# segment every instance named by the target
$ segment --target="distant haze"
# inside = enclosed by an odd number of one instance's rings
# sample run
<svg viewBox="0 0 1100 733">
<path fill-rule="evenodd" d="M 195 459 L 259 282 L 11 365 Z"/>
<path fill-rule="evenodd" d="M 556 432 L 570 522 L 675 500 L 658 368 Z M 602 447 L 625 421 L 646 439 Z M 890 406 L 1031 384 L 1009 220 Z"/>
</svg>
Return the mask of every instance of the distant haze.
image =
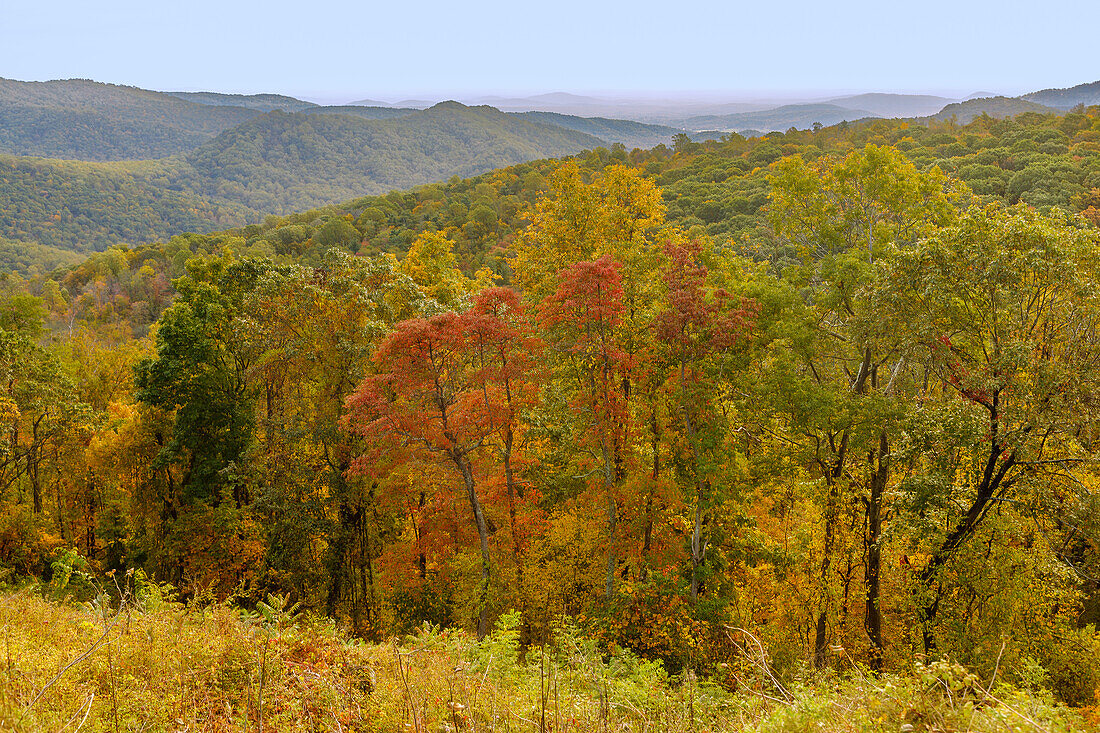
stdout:
<svg viewBox="0 0 1100 733">
<path fill-rule="evenodd" d="M 32 2 L 26 0 L 0 2 L 0 76 L 28 81 L 80 77 L 161 90 L 288 94 L 328 104 L 368 99 L 387 101 L 458 99 L 469 102 L 488 95 L 503 97 L 560 92 L 599 96 L 650 97 L 667 102 L 716 101 L 803 103 L 868 92 L 918 93 L 960 99 L 978 91 L 1011 96 L 1046 87 L 1066 87 L 1097 78 L 1094 31 L 1100 21 L 1100 3 L 1069 0 L 1051 13 L 1019 0 L 967 2 L 927 0 L 918 7 L 861 0 L 836 3 L 801 0 L 783 5 L 712 0 L 678 6 L 652 0 L 534 3 L 475 0 L 471 2 L 364 3 L 345 0 L 152 3 L 142 0 Z"/>
</svg>

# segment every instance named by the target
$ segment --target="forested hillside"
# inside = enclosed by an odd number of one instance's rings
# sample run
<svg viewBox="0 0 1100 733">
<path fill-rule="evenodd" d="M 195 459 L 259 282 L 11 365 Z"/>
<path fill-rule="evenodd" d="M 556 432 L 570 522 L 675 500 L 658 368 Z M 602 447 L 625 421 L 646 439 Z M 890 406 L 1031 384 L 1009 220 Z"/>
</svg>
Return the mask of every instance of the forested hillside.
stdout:
<svg viewBox="0 0 1100 733">
<path fill-rule="evenodd" d="M 177 186 L 179 162 L 141 162 L 93 163 L 0 156 L 0 236 L 73 251 L 98 251 L 119 243 L 147 242 L 188 231 L 206 232 L 214 229 L 243 224 L 257 215 L 254 211 L 227 201 L 211 201 Z"/>
<path fill-rule="evenodd" d="M 654 125 L 630 121 L 597 117 L 580 117 L 549 112 L 526 112 L 516 113 L 527 119 L 581 132 L 600 139 L 606 147 L 618 143 L 629 149 L 639 148 L 646 149 L 669 144 L 674 136 L 685 131 L 681 129 L 660 125 Z"/>
<path fill-rule="evenodd" d="M 978 117 L 985 115 L 999 119 L 1029 113 L 1048 113 L 1057 112 L 1054 108 L 1021 98 L 1011 98 L 1000 96 L 973 99 L 945 106 L 939 113 L 933 115 L 933 119 L 942 120 L 956 119 L 959 123 L 966 124 Z"/>
<path fill-rule="evenodd" d="M 1084 210 L 1099 204 L 1089 199 L 1091 189 L 1099 188 L 1095 118 L 1081 114 L 1047 114 L 1002 121 L 982 117 L 963 127 L 953 122 L 876 120 L 819 130 L 773 133 L 761 138 L 696 143 L 678 138 L 672 148 L 662 145 L 648 151 L 594 153 L 593 160 L 630 161 L 663 188 L 671 219 L 687 227 L 699 226 L 715 237 L 739 236 L 755 228 L 766 197 L 765 166 L 794 151 L 810 156 L 842 151 L 867 142 L 896 145 L 921 169 L 935 166 L 966 182 L 985 199 Z M 184 161 L 102 165 L 4 159 L 0 164 L 0 198 L 11 203 L 1 220 L 0 236 L 69 249 L 100 249 L 115 243 L 140 243 L 188 231 L 205 232 L 260 219 L 276 210 L 257 210 L 239 203 L 296 199 L 305 204 L 339 200 L 358 172 L 373 175 L 368 163 L 338 160 L 334 150 L 316 139 L 313 125 L 289 122 L 300 118 L 284 115 L 275 127 L 288 133 L 271 154 L 279 166 L 265 159 L 264 146 L 245 136 L 239 157 L 233 146 L 220 146 L 204 152 L 205 177 Z M 519 181 L 494 174 L 485 178 L 480 209 L 467 194 L 451 200 L 451 184 L 437 184 L 413 191 L 349 202 L 331 210 L 358 220 L 368 208 L 378 224 L 356 223 L 373 248 L 403 248 L 421 227 L 454 228 L 463 262 L 482 261 L 495 245 L 495 238 L 516 232 L 523 224 L 517 214 L 542 185 L 522 167 L 513 170 Z M 226 178 L 237 177 L 246 184 L 217 185 L 218 166 L 226 166 Z M 296 225 L 328 217 L 329 211 L 294 218 Z M 457 110 L 453 117 L 475 121 L 479 113 Z M 345 178 L 334 178 L 321 162 L 330 162 Z M 424 160 L 415 147 L 403 159 Z M 339 121 L 334 129 L 361 129 Z M 469 183 L 457 182 L 453 188 L 464 192 Z M 120 206 L 120 190 L 128 203 Z M 502 114 L 506 124 L 515 116 Z"/>
<path fill-rule="evenodd" d="M 6 579 L 118 605 L 128 570 L 157 598 L 177 593 L 195 609 L 229 602 L 264 613 L 266 629 L 291 629 L 287 599 L 367 640 L 418 633 L 408 647 L 377 647 L 406 662 L 428 648 L 456 655 L 519 653 L 577 655 L 583 643 L 601 660 L 606 700 L 615 668 L 651 691 L 676 674 L 678 695 L 702 676 L 715 691 L 690 700 L 722 721 L 756 692 L 788 710 L 765 730 L 847 726 L 922 725 L 930 714 L 958 729 L 1004 729 L 1027 718 L 1036 729 L 1080 729 L 1100 687 L 1100 535 L 1095 406 L 1100 397 L 1100 108 L 1079 113 L 922 124 L 884 120 L 696 144 L 684 136 L 650 151 L 596 148 L 566 161 L 543 160 L 284 216 L 213 234 L 186 234 L 135 247 L 112 247 L 73 267 L 33 267 L 0 280 L 0 371 L 9 387 L 0 399 L 0 567 Z M 449 105 L 423 113 L 428 125 L 489 115 L 503 126 L 512 116 Z M 833 687 L 825 703 L 805 686 L 836 677 L 871 681 L 845 703 Z M 359 120 L 274 113 L 286 131 L 312 120 Z M 226 674 L 260 693 L 227 651 Z M 1055 712 L 1026 696 L 1078 706 L 1081 712 Z M 302 652 L 271 639 L 280 664 Z M 889 683 L 897 708 L 871 706 Z M 906 682 L 951 696 L 931 703 Z M 183 643 L 184 614 L 165 621 Z"/>
<path fill-rule="evenodd" d="M 217 93 L 213 92 L 165 92 L 171 96 L 205 105 L 238 107 L 268 112 L 278 110 L 288 112 L 305 111 L 318 106 L 314 103 L 301 100 L 283 95 L 273 94 L 254 94 L 250 95 Z"/>
<path fill-rule="evenodd" d="M 342 114 L 369 119 L 388 119 L 407 116 L 421 110 L 410 108 L 352 105 L 334 106 L 315 107 L 301 111 L 312 114 Z"/>
<path fill-rule="evenodd" d="M 1064 110 L 1069 110 L 1079 105 L 1090 106 L 1100 104 L 1100 81 L 1077 85 L 1073 87 L 1060 89 L 1047 89 L 1023 95 L 1021 98 L 1029 101 Z"/>
<path fill-rule="evenodd" d="M 29 82 L 0 79 L 0 152 L 14 155 L 100 161 L 160 158 L 193 149 L 221 132 L 244 122 L 261 113 L 255 109 L 200 104 L 157 92 L 84 80 Z"/>
<path fill-rule="evenodd" d="M 600 145 L 598 138 L 510 116 L 488 107 L 472 108 L 450 102 L 394 119 L 358 119 L 345 115 L 272 113 L 228 131 L 185 157 L 190 168 L 185 179 L 188 187 L 205 195 L 231 200 L 261 211 L 282 213 L 369 193 L 379 193 L 453 175 L 466 176 L 519 161 L 563 155 Z"/>
</svg>

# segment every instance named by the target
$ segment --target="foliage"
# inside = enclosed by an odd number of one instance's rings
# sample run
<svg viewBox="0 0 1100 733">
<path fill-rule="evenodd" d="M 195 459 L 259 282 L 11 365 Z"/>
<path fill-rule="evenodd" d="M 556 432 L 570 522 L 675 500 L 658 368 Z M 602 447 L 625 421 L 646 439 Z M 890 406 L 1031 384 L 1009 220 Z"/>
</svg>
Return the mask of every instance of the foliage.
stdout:
<svg viewBox="0 0 1100 733">
<path fill-rule="evenodd" d="M 197 606 L 234 599 L 249 611 L 265 681 L 267 652 L 300 637 L 286 609 L 322 615 L 357 637 L 377 641 L 431 624 L 398 656 L 389 645 L 377 652 L 427 669 L 393 673 L 403 702 L 395 725 L 446 722 L 419 688 L 471 710 L 475 674 L 531 699 L 532 655 L 549 648 L 560 680 L 571 657 L 587 660 L 584 727 L 610 720 L 610 699 L 657 725 L 690 724 L 692 706 L 715 704 L 706 721 L 746 716 L 743 728 L 766 723 L 741 705 L 750 696 L 805 701 L 767 718 L 767 726 L 849 725 L 838 710 L 871 707 L 896 724 L 906 710 L 835 681 L 868 668 L 881 681 L 946 655 L 984 680 L 982 691 L 967 682 L 945 700 L 930 694 L 913 726 L 993 725 L 990 678 L 1077 705 L 1091 704 L 1100 671 L 1100 535 L 1096 477 L 1097 251 L 1090 148 L 1096 117 L 1077 112 L 1061 117 L 918 126 L 889 121 L 643 151 L 597 150 L 563 163 L 544 161 L 279 218 L 218 234 L 187 234 L 137 248 L 110 247 L 68 270 L 0 278 L 0 573 L 16 584 L 62 578 L 78 553 L 90 586 L 59 589 L 80 596 L 134 568 L 130 601 L 165 610 L 177 597 Z M 238 654 L 224 686 L 242 692 L 249 678 Z M 660 708 L 647 693 L 669 683 L 675 705 Z M 482 728 L 504 714 L 478 694 Z M 873 716 L 851 725 L 887 725 Z"/>
</svg>

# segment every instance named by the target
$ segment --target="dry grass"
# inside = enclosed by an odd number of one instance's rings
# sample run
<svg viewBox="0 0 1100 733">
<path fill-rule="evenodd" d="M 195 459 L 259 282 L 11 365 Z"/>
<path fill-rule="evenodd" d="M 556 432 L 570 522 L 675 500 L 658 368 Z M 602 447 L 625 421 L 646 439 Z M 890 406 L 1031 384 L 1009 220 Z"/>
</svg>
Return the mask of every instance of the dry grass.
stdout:
<svg viewBox="0 0 1100 733">
<path fill-rule="evenodd" d="M 515 632 L 507 616 L 497 632 L 479 645 L 465 633 L 426 628 L 403 643 L 361 644 L 338 635 L 330 623 L 293 617 L 280 598 L 263 608 L 263 615 L 245 616 L 223 605 L 196 610 L 165 602 L 129 604 L 120 611 L 99 605 L 54 603 L 26 590 L 0 596 L 0 731 L 166 731 L 190 732 L 269 731 L 409 731 L 416 733 L 515 731 L 780 731 L 1067 731 L 1088 729 L 1083 715 L 1036 696 L 1003 686 L 991 691 L 959 667 L 942 663 L 919 669 L 912 677 L 871 680 L 861 676 L 790 687 L 791 702 L 772 700 L 780 693 L 761 676 L 742 694 L 732 694 L 690 676 L 670 680 L 661 667 L 625 653 L 606 659 L 591 642 L 567 627 L 555 649 L 531 650 L 523 661 L 517 658 Z"/>
</svg>

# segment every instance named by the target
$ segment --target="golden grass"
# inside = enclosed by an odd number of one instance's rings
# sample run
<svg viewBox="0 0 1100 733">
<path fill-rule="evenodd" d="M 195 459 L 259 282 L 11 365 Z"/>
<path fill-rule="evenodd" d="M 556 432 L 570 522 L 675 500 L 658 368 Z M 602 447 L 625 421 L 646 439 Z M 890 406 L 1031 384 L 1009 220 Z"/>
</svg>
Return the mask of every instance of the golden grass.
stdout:
<svg viewBox="0 0 1100 733">
<path fill-rule="evenodd" d="M 496 633 L 479 644 L 466 633 L 428 628 L 401 643 L 365 644 L 340 636 L 329 622 L 292 616 L 278 603 L 263 616 L 243 614 L 224 605 L 199 609 L 163 602 L 114 610 L 91 604 L 55 603 L 28 590 L 0 595 L 0 731 L 220 732 L 299 731 L 394 731 L 420 733 L 471 731 L 638 731 L 990 731 L 1073 731 L 1089 727 L 1080 713 L 1018 690 L 1003 687 L 990 692 L 958 666 L 938 662 L 910 677 L 870 680 L 858 675 L 779 690 L 760 679 L 736 695 L 688 675 L 670 680 L 659 665 L 624 653 L 608 658 L 574 629 L 563 629 L 555 649 L 531 649 L 522 661 L 517 656 L 514 617 L 507 617 Z"/>
</svg>

